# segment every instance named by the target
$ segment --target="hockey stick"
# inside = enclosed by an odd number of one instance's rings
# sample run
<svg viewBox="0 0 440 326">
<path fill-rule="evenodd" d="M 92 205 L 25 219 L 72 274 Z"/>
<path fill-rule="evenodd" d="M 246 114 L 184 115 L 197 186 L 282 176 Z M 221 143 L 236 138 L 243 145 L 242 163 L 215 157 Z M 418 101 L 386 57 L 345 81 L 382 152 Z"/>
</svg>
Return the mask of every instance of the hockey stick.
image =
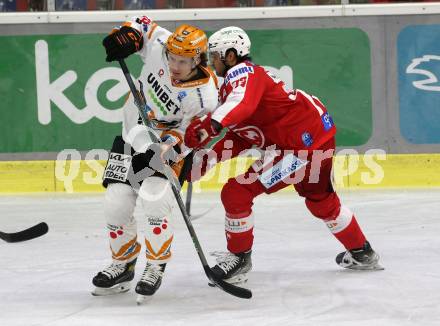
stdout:
<svg viewBox="0 0 440 326">
<path fill-rule="evenodd" d="M 186 201 L 185 205 L 187 214 L 190 216 L 192 215 L 190 213 L 191 209 L 191 205 L 192 195 L 193 187 L 192 182 L 188 182 L 187 184 Z M 193 217 L 192 219 L 194 219 Z"/>
<path fill-rule="evenodd" d="M 179 181 L 182 186 L 185 181 L 187 182 L 186 200 L 185 205 L 187 214 L 189 215 L 192 221 L 193 221 L 202 217 L 208 213 L 213 208 L 210 208 L 202 213 L 198 214 L 191 214 L 191 205 L 193 189 L 193 184 L 191 181 L 187 181 L 186 179 L 186 175 L 191 172 L 192 167 L 193 163 L 193 152 L 191 151 L 185 158 L 184 163 L 179 176 Z"/>
<path fill-rule="evenodd" d="M 48 231 L 48 225 L 44 222 L 42 222 L 22 231 L 11 233 L 0 232 L 0 239 L 1 239 L 9 243 L 19 242 L 24 241 L 30 240 L 41 236 L 47 233 Z"/>
<path fill-rule="evenodd" d="M 188 216 L 190 216 L 191 221 L 194 221 L 208 214 L 213 208 L 212 206 L 201 213 L 197 214 L 190 214 L 192 197 L 193 187 L 192 182 L 188 182 L 186 197 L 186 201 L 185 205 Z"/>
<path fill-rule="evenodd" d="M 191 221 L 197 220 L 198 219 L 208 214 L 213 208 L 214 207 L 210 207 L 204 211 L 203 212 L 199 214 L 195 214 L 189 215 L 191 219 Z"/>
<path fill-rule="evenodd" d="M 191 222 L 191 219 L 187 212 L 183 201 L 177 186 L 178 182 L 174 176 L 170 167 L 166 163 L 163 173 L 170 183 L 173 193 L 183 217 L 185 223 L 189 232 L 194 245 L 206 275 L 213 284 L 226 292 L 237 297 L 248 299 L 252 297 L 252 293 L 250 290 L 233 285 L 217 278 L 211 270 L 209 266 L 195 231 Z M 160 138 L 153 129 L 147 114 L 150 109 L 146 104 L 137 91 L 125 62 L 122 58 L 119 63 L 126 79 L 134 99 L 135 104 L 139 111 L 140 116 L 144 124 L 148 128 L 148 132 L 153 142 L 160 143 L 161 139 Z"/>
</svg>

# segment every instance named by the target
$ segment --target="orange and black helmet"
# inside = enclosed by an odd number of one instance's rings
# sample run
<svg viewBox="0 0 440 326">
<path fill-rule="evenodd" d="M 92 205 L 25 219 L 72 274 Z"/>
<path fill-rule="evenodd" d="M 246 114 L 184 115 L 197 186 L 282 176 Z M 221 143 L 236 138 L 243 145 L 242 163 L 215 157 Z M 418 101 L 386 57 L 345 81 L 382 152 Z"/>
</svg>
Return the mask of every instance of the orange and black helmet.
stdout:
<svg viewBox="0 0 440 326">
<path fill-rule="evenodd" d="M 205 33 L 200 29 L 191 25 L 183 24 L 176 29 L 168 38 L 166 47 L 168 51 L 174 54 L 187 57 L 195 57 L 203 53 L 207 52 L 207 37 Z"/>
</svg>

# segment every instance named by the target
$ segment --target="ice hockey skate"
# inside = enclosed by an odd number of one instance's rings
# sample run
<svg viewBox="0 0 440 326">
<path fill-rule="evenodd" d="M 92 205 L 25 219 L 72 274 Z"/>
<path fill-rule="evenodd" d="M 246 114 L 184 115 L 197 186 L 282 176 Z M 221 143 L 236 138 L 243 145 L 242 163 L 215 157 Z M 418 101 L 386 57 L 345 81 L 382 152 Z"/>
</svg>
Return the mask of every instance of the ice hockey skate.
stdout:
<svg viewBox="0 0 440 326">
<path fill-rule="evenodd" d="M 92 292 L 92 295 L 97 296 L 103 296 L 117 294 L 126 292 L 130 290 L 130 281 L 134 279 L 136 259 L 128 263 L 123 263 L 119 264 L 113 263 L 102 271 L 97 274 L 93 279 L 92 282 L 96 287 Z"/>
<path fill-rule="evenodd" d="M 380 258 L 378 254 L 372 249 L 368 241 L 367 240 L 362 248 L 348 250 L 338 254 L 336 258 L 336 263 L 342 267 L 349 269 L 356 270 L 385 270 L 378 262 Z"/>
<path fill-rule="evenodd" d="M 251 250 L 246 252 L 238 254 L 234 254 L 230 252 L 214 252 L 210 255 L 217 257 L 216 260 L 217 264 L 213 267 L 211 269 L 214 274 L 217 278 L 225 281 L 232 284 L 238 284 L 247 282 L 248 278 L 248 272 L 252 270 Z M 210 286 L 215 286 L 211 283 L 209 283 Z"/>
<path fill-rule="evenodd" d="M 137 304 L 139 305 L 148 300 L 152 298 L 153 294 L 157 291 L 161 284 L 164 271 L 167 263 L 161 264 L 152 264 L 147 262 L 146 266 L 141 278 L 138 282 L 136 286 L 135 290 L 138 295 L 137 300 Z"/>
</svg>

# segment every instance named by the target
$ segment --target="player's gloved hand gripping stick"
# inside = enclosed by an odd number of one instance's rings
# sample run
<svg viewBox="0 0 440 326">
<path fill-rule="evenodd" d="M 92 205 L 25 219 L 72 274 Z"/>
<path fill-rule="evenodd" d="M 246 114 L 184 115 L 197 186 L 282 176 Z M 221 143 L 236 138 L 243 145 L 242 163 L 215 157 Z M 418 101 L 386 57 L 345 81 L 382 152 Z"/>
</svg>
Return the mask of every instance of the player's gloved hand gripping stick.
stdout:
<svg viewBox="0 0 440 326">
<path fill-rule="evenodd" d="M 180 210 L 193 242 L 205 272 L 209 280 L 217 287 L 228 293 L 237 297 L 249 299 L 253 296 L 251 291 L 228 283 L 220 279 L 217 279 L 211 270 L 208 264 L 195 231 L 192 225 L 190 217 L 187 212 L 179 191 L 180 185 L 169 166 L 165 163 L 165 167 L 162 172 L 169 181 Z M 148 116 L 149 109 L 144 100 L 137 91 L 125 62 L 124 59 L 119 59 L 119 63 L 126 79 L 134 99 L 135 104 L 139 111 L 139 113 L 144 124 L 148 129 L 148 133 L 153 142 L 161 144 L 161 139 L 153 128 Z"/>
<path fill-rule="evenodd" d="M 208 113 L 207 115 L 193 119 L 193 120 L 187 128 L 184 139 L 185 145 L 191 148 L 199 149 L 205 147 L 214 137 L 218 136 L 222 128 L 222 126 L 216 121 L 211 119 L 211 113 Z"/>
</svg>

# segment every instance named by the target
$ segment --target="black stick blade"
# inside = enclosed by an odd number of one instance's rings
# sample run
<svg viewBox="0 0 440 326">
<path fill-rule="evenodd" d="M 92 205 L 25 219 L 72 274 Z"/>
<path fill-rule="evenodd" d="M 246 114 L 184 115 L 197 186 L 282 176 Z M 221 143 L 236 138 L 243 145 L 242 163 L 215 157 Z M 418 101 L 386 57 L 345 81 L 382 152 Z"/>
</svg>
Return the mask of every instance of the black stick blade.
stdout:
<svg viewBox="0 0 440 326">
<path fill-rule="evenodd" d="M 209 268 L 205 268 L 205 272 L 212 283 L 212 284 L 221 289 L 227 293 L 240 298 L 244 299 L 248 299 L 252 298 L 252 293 L 250 290 L 231 284 L 220 279 L 217 279 L 210 269 Z"/>
<path fill-rule="evenodd" d="M 214 285 L 220 288 L 224 291 L 234 296 L 244 299 L 248 299 L 252 298 L 252 293 L 250 290 L 240 287 L 234 285 L 229 283 L 222 280 L 216 280 L 218 281 L 214 281 Z"/>
<path fill-rule="evenodd" d="M 48 225 L 44 222 L 42 222 L 38 224 L 22 231 L 11 233 L 0 232 L 0 239 L 1 239 L 9 243 L 19 242 L 24 241 L 30 240 L 41 236 L 47 233 L 48 231 Z"/>
</svg>

